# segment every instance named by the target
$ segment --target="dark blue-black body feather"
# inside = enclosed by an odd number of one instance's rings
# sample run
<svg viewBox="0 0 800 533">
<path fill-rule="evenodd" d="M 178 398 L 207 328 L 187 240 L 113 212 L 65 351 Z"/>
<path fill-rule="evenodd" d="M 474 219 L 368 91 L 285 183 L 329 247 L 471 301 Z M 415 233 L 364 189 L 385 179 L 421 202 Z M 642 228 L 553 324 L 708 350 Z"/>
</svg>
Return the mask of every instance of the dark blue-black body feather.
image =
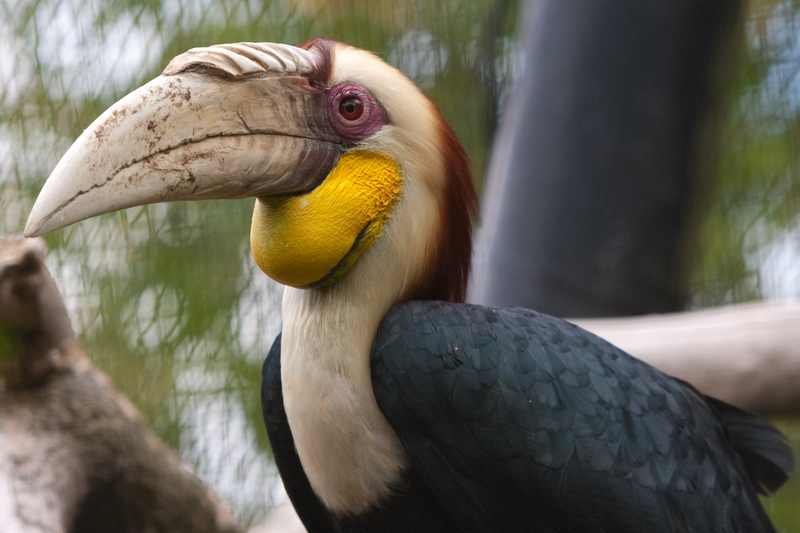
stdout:
<svg viewBox="0 0 800 533">
<path fill-rule="evenodd" d="M 271 390 L 279 386 L 279 338 L 265 365 L 264 408 L 270 439 L 290 496 L 310 531 L 370 531 L 681 532 L 774 532 L 756 496 L 756 489 L 777 489 L 793 466 L 792 455 L 781 434 L 766 421 L 703 395 L 570 323 L 528 310 L 491 308 L 441 302 L 413 302 L 393 307 L 382 322 L 371 350 L 372 382 L 378 405 L 406 448 L 412 465 L 395 498 L 364 516 L 337 520 L 314 497 L 293 447 L 281 401 L 279 407 Z"/>
</svg>

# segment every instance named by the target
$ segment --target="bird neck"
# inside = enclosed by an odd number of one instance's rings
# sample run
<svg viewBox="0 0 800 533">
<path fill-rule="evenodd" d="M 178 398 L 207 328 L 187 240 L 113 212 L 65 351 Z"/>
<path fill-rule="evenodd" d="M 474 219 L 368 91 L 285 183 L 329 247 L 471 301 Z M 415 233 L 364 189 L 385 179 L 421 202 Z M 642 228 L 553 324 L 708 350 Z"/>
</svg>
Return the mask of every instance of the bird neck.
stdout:
<svg viewBox="0 0 800 533">
<path fill-rule="evenodd" d="M 477 216 L 477 200 L 471 181 L 466 157 L 451 128 L 437 115 L 441 159 L 422 166 L 418 161 L 403 161 L 402 193 L 378 239 L 370 246 L 343 277 L 331 286 L 306 290 L 287 287 L 284 294 L 281 359 L 283 395 L 287 417 L 301 462 L 314 492 L 334 514 L 357 515 L 382 502 L 396 485 L 408 462 L 401 442 L 377 406 L 371 380 L 370 351 L 380 322 L 392 305 L 413 299 L 437 299 L 463 302 L 471 255 L 471 223 Z"/>
<path fill-rule="evenodd" d="M 370 350 L 380 322 L 391 306 L 409 298 L 420 284 L 420 276 L 425 275 L 426 260 L 439 235 L 436 204 L 410 182 L 403 189 L 404 200 L 396 207 L 381 237 L 362 256 L 345 276 L 333 286 L 308 290 L 286 287 L 283 302 L 283 328 L 281 354 L 281 374 L 285 410 L 301 462 L 313 489 L 327 507 L 334 513 L 356 515 L 379 503 L 388 496 L 406 466 L 405 452 L 398 438 L 378 408 L 373 391 L 370 370 Z"/>
<path fill-rule="evenodd" d="M 402 445 L 377 406 L 372 387 L 370 369 L 370 348 L 382 314 L 376 316 L 368 306 L 342 305 L 323 295 L 286 287 L 283 306 L 284 321 L 281 352 L 281 373 L 285 409 L 300 460 L 314 491 L 334 514 L 357 515 L 383 500 L 400 476 L 406 462 Z"/>
</svg>

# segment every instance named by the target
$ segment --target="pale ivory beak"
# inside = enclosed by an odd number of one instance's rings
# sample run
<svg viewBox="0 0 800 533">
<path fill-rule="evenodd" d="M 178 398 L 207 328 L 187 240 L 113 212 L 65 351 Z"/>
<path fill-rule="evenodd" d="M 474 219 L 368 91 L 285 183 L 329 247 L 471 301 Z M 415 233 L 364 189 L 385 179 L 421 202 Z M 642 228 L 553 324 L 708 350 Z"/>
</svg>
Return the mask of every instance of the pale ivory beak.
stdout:
<svg viewBox="0 0 800 533">
<path fill-rule="evenodd" d="M 252 197 L 304 192 L 313 189 L 323 181 L 343 150 L 329 123 L 324 94 L 309 82 L 317 58 L 313 53 L 289 45 L 244 43 L 195 49 L 176 57 L 159 77 L 121 99 L 92 123 L 67 151 L 46 182 L 35 203 L 24 232 L 28 238 L 59 229 L 89 217 L 129 207 L 165 201 Z"/>
</svg>

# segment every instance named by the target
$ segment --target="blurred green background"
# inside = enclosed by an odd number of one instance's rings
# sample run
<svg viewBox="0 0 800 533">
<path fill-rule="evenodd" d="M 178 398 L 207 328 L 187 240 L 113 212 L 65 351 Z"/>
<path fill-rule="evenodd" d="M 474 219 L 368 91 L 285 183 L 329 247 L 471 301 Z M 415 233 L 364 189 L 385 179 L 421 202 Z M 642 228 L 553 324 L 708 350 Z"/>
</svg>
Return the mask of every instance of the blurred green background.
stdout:
<svg viewBox="0 0 800 533">
<path fill-rule="evenodd" d="M 57 0 L 0 0 L 0 236 L 21 231 L 40 187 L 70 143 L 102 111 L 126 93 L 159 74 L 172 57 L 192 47 L 226 42 L 257 41 L 300 43 L 313 36 L 331 36 L 375 52 L 405 72 L 433 98 L 464 143 L 480 188 L 497 116 L 521 64 L 516 32 L 522 3 L 518 0 L 261 1 Z M 48 264 L 58 282 L 84 347 L 144 413 L 152 428 L 228 500 L 246 523 L 258 522 L 281 495 L 259 410 L 260 366 L 280 326 L 280 287 L 258 271 L 249 255 L 249 225 L 253 200 L 157 205 L 96 218 L 47 236 Z M 749 5 L 737 75 L 727 97 L 728 112 L 720 134 L 720 166 L 707 202 L 693 273 L 692 306 L 703 307 L 756 299 L 799 299 L 800 295 L 800 0 L 753 0 Z M 796 476 L 786 488 L 764 503 L 781 531 L 800 531 L 800 476 Z M 800 453 L 800 425 L 786 420 L 782 424 Z"/>
</svg>

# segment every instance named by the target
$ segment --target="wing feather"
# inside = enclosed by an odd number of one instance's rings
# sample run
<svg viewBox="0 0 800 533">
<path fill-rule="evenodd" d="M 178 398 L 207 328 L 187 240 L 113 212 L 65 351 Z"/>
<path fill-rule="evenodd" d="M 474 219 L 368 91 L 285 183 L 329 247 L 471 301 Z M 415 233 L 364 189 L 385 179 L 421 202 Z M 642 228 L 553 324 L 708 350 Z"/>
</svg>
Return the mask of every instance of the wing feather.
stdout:
<svg viewBox="0 0 800 533">
<path fill-rule="evenodd" d="M 415 468 L 455 517 L 478 513 L 484 522 L 511 519 L 516 530 L 651 532 L 700 531 L 774 531 L 759 503 L 751 479 L 774 490 L 793 463 L 785 457 L 786 447 L 779 433 L 769 423 L 751 415 L 737 417 L 683 383 L 664 374 L 593 335 L 565 321 L 524 309 L 499 309 L 441 302 L 413 302 L 392 308 L 382 323 L 372 349 L 373 388 L 380 408 L 405 445 Z M 499 502 L 488 506 L 463 487 L 480 487 Z M 740 450 L 750 450 L 763 459 L 754 461 Z M 751 469 L 767 469 L 764 475 L 752 475 Z"/>
</svg>

